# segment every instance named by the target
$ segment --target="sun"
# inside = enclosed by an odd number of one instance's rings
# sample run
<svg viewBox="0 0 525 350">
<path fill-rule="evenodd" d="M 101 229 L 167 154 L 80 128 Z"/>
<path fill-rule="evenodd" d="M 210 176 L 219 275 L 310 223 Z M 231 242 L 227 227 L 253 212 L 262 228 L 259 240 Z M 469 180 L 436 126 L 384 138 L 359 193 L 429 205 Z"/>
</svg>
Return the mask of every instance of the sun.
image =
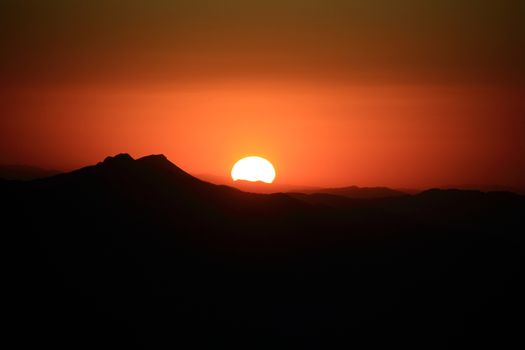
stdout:
<svg viewBox="0 0 525 350">
<path fill-rule="evenodd" d="M 231 172 L 231 176 L 234 181 L 240 180 L 244 180 L 252 182 L 260 181 L 266 183 L 271 183 L 274 181 L 276 174 L 275 170 L 272 164 L 267 160 L 261 157 L 255 156 L 250 156 L 241 159 L 236 162 L 233 167 Z"/>
</svg>

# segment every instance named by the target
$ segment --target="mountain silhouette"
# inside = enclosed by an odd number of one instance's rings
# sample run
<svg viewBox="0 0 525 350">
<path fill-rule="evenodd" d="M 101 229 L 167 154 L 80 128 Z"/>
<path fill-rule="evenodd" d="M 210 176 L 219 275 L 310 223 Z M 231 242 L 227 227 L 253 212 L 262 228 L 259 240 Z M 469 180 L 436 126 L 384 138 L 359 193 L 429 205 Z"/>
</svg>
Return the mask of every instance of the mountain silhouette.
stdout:
<svg viewBox="0 0 525 350">
<path fill-rule="evenodd" d="M 1 181 L 3 235 L 6 251 L 9 332 L 22 348 L 51 342 L 55 348 L 98 348 L 235 347 L 266 348 L 276 345 L 293 348 L 373 347 L 397 344 L 421 347 L 476 346 L 484 345 L 507 346 L 522 342 L 520 320 L 524 309 L 522 293 L 525 197 L 513 193 L 431 189 L 417 194 L 354 198 L 327 193 L 289 193 L 263 194 L 247 193 L 231 187 L 211 184 L 190 175 L 161 155 L 133 159 L 129 154 L 118 154 L 92 166 L 34 181 Z M 373 189 L 374 194 L 392 192 Z"/>
</svg>

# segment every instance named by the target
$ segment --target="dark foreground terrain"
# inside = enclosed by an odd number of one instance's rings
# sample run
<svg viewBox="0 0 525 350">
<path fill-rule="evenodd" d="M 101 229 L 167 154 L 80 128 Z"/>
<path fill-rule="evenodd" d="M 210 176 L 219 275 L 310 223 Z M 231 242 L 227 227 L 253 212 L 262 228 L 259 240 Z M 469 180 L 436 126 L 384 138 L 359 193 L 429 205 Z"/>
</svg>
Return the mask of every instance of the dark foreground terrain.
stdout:
<svg viewBox="0 0 525 350">
<path fill-rule="evenodd" d="M 422 348 L 490 346 L 501 348 L 523 345 L 524 313 L 523 265 L 525 198 L 511 193 L 446 190 L 429 190 L 414 196 L 402 195 L 389 198 L 355 199 L 329 194 L 251 194 L 203 182 L 187 174 L 161 156 L 151 156 L 135 160 L 124 154 L 74 172 L 26 182 L 0 181 L 4 251 L 6 272 L 4 283 L 8 341 L 20 348 L 43 347 L 71 349 L 86 348 L 216 348 L 222 345 L 256 348 L 361 348 L 398 345 Z"/>
</svg>

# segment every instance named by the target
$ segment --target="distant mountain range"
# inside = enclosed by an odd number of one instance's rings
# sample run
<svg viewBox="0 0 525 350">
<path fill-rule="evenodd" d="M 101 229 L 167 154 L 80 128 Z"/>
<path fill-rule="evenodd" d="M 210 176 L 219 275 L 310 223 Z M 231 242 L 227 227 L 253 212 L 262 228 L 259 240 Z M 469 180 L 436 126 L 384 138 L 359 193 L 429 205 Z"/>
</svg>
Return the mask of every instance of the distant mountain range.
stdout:
<svg viewBox="0 0 525 350">
<path fill-rule="evenodd" d="M 60 173 L 61 171 L 56 170 L 44 169 L 32 166 L 22 165 L 0 165 L 0 179 L 11 180 L 30 180 L 52 176 Z"/>
<path fill-rule="evenodd" d="M 352 198 L 379 198 L 396 197 L 403 196 L 407 195 L 407 193 L 385 187 L 366 187 L 348 186 L 350 187 L 332 188 L 326 188 L 311 190 L 306 189 L 297 191 L 303 193 L 319 193 L 330 194 Z"/>
<path fill-rule="evenodd" d="M 352 198 L 380 198 L 401 196 L 409 194 L 416 194 L 424 191 L 426 189 L 404 188 L 391 188 L 382 186 L 370 187 L 349 186 L 332 188 L 328 187 L 312 186 L 305 186 L 286 184 L 274 183 L 270 185 L 260 182 L 252 182 L 239 180 L 234 182 L 231 178 L 206 174 L 201 174 L 196 177 L 212 183 L 217 184 L 225 185 L 237 188 L 247 192 L 260 193 L 274 193 L 278 192 L 289 193 L 305 193 L 309 194 L 316 193 L 332 194 Z M 460 185 L 446 185 L 438 187 L 444 189 L 453 189 L 476 190 L 483 192 L 512 192 L 520 194 L 525 194 L 525 189 L 511 186 L 459 184 Z"/>
<path fill-rule="evenodd" d="M 52 343 L 55 349 L 125 348 L 129 349 L 239 347 L 271 348 L 277 345 L 292 348 L 379 347 L 397 345 L 422 347 L 473 346 L 490 345 L 508 348 L 522 341 L 521 320 L 524 310 L 523 266 L 525 197 L 513 193 L 431 189 L 414 195 L 383 188 L 356 188 L 334 189 L 326 193 L 290 193 L 258 194 L 205 182 L 185 172 L 160 154 L 136 159 L 123 153 L 86 168 L 31 181 L 0 181 L 3 245 L 7 270 L 4 282 L 8 294 L 4 317 L 10 321 L 5 330 L 22 348 Z"/>
</svg>

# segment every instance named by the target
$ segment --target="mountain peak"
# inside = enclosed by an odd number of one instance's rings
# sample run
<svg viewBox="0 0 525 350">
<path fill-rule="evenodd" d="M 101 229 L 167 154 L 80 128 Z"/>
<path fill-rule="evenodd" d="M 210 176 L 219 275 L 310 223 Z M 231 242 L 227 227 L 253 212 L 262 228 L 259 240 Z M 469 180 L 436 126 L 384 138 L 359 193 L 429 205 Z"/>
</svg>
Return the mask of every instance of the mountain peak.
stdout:
<svg viewBox="0 0 525 350">
<path fill-rule="evenodd" d="M 150 155 L 139 158 L 138 161 L 155 162 L 170 162 L 164 154 L 152 154 L 154 155 Z"/>
<path fill-rule="evenodd" d="M 180 168 L 169 160 L 165 155 L 161 154 L 154 155 L 150 155 L 142 157 L 136 160 L 137 163 L 150 168 L 151 169 L 155 169 L 170 173 L 171 175 L 176 174 L 183 177 L 188 179 L 200 181 Z"/>
<path fill-rule="evenodd" d="M 104 159 L 103 163 L 106 164 L 126 163 L 127 163 L 134 160 L 129 154 L 125 153 L 121 153 L 114 156 L 109 156 Z"/>
<path fill-rule="evenodd" d="M 171 162 L 165 155 L 161 154 L 157 154 L 155 155 L 150 155 L 142 157 L 136 160 L 139 164 L 142 164 L 159 168 L 175 168 L 179 169 L 176 165 Z"/>
</svg>

